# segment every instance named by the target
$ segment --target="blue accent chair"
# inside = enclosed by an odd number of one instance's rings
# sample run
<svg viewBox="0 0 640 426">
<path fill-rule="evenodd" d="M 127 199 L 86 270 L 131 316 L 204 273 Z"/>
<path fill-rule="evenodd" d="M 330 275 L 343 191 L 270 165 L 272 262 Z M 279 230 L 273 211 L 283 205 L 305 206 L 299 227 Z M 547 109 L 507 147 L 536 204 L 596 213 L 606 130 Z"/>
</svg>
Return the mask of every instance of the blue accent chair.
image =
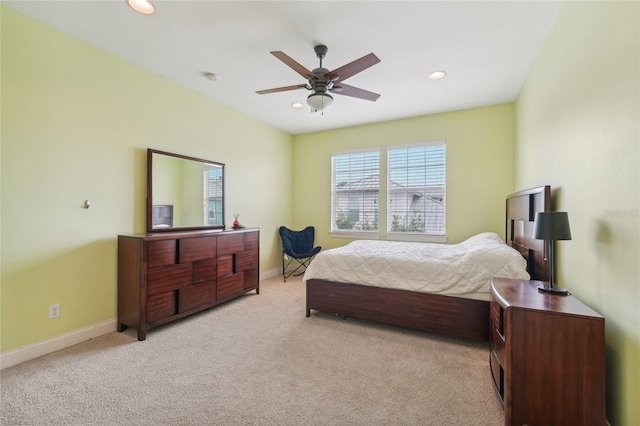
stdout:
<svg viewBox="0 0 640 426">
<path fill-rule="evenodd" d="M 300 231 L 296 231 L 289 229 L 284 226 L 280 226 L 279 231 L 282 243 L 282 272 L 285 282 L 288 277 L 302 275 L 315 255 L 321 251 L 321 246 L 314 246 L 315 228 L 311 225 Z M 293 266 L 289 266 L 293 263 Z"/>
</svg>

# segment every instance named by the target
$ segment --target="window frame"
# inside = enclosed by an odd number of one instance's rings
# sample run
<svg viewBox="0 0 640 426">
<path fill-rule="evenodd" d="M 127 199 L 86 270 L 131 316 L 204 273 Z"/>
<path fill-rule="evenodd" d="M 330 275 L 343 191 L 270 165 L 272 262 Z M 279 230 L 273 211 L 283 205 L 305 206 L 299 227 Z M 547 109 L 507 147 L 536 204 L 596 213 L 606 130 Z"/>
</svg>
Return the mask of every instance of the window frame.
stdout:
<svg viewBox="0 0 640 426">
<path fill-rule="evenodd" d="M 221 170 L 206 167 L 203 171 L 203 209 L 204 223 L 208 226 L 214 226 L 223 224 L 222 216 L 223 212 L 223 179 Z M 211 176 L 211 172 L 215 172 L 216 176 Z"/>
<path fill-rule="evenodd" d="M 331 153 L 331 213 L 330 236 L 341 238 L 374 239 L 379 239 L 381 222 L 380 219 L 380 207 L 381 189 L 380 185 L 381 175 L 381 160 L 382 162 L 381 147 L 370 148 L 344 151 L 335 152 Z M 336 169 L 336 161 L 337 157 L 362 155 L 373 153 L 377 154 L 377 173 L 378 178 L 377 189 L 377 196 L 373 203 L 377 206 L 374 213 L 377 229 L 373 230 L 341 229 L 337 228 L 337 194 Z M 366 169 L 364 166 L 362 171 L 363 175 L 362 180 L 373 175 L 366 173 Z M 365 190 L 363 189 L 360 195 L 364 195 Z M 348 198 L 347 203 L 352 201 Z M 348 210 L 349 215 L 353 214 Z"/>
<path fill-rule="evenodd" d="M 432 141 L 408 144 L 389 146 L 386 147 L 386 166 L 387 182 L 386 205 L 387 209 L 386 220 L 386 240 L 446 243 L 447 240 L 446 227 L 446 219 L 447 181 L 446 177 L 447 167 L 447 153 L 446 140 L 439 140 L 437 141 Z M 440 146 L 444 149 L 443 156 L 444 163 L 442 170 L 437 173 L 442 180 L 442 223 L 441 222 L 442 232 L 432 232 L 425 230 L 424 232 L 410 231 L 393 231 L 392 227 L 394 212 L 392 208 L 392 195 L 397 192 L 392 190 L 392 184 L 397 184 L 392 179 L 393 171 L 399 168 L 391 165 L 393 151 L 420 148 L 427 148 L 434 146 Z M 428 167 L 425 161 L 424 168 Z M 426 181 L 423 187 L 427 187 Z"/>
</svg>

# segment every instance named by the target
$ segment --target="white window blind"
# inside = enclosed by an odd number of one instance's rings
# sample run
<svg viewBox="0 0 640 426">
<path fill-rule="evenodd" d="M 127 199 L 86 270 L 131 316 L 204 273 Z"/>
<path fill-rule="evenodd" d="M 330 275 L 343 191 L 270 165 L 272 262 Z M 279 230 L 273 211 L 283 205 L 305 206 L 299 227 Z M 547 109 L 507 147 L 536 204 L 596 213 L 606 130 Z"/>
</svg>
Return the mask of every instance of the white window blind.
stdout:
<svg viewBox="0 0 640 426">
<path fill-rule="evenodd" d="M 223 186 L 222 169 L 219 167 L 209 169 L 205 169 L 203 172 L 203 202 L 205 220 L 204 223 L 208 225 L 223 225 L 223 213 L 222 194 Z"/>
<path fill-rule="evenodd" d="M 379 231 L 379 192 L 380 154 L 378 149 L 363 151 L 339 153 L 332 154 L 332 231 Z"/>
<path fill-rule="evenodd" d="M 444 141 L 404 146 L 389 147 L 387 151 L 388 169 L 388 188 L 387 192 L 388 204 L 387 231 L 401 233 L 416 233 L 434 235 L 445 235 L 446 161 L 446 146 Z"/>
</svg>

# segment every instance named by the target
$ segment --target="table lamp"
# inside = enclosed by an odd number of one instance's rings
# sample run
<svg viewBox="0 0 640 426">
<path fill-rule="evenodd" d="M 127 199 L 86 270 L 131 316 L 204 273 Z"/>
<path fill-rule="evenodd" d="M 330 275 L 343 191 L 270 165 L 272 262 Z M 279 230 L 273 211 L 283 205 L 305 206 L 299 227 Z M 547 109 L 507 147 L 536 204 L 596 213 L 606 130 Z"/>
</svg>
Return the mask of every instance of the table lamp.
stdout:
<svg viewBox="0 0 640 426">
<path fill-rule="evenodd" d="M 547 257 L 549 264 L 549 281 L 548 285 L 539 285 L 537 290 L 554 294 L 564 295 L 568 295 L 569 291 L 565 289 L 556 287 L 554 282 L 555 272 L 555 265 L 554 242 L 557 240 L 571 240 L 571 235 L 567 212 L 536 212 L 533 234 L 533 238 L 538 239 L 545 240 Z"/>
</svg>

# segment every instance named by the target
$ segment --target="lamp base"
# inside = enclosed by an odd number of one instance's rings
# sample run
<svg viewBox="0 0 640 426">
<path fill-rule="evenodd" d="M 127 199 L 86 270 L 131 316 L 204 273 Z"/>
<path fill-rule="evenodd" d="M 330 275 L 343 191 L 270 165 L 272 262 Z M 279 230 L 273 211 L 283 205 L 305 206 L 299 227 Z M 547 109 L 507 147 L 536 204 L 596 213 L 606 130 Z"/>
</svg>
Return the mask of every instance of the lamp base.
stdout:
<svg viewBox="0 0 640 426">
<path fill-rule="evenodd" d="M 537 287 L 538 291 L 546 292 L 549 293 L 557 295 L 561 295 L 565 296 L 570 295 L 570 293 L 567 289 L 561 288 L 552 287 L 543 285 L 538 285 Z"/>
</svg>

